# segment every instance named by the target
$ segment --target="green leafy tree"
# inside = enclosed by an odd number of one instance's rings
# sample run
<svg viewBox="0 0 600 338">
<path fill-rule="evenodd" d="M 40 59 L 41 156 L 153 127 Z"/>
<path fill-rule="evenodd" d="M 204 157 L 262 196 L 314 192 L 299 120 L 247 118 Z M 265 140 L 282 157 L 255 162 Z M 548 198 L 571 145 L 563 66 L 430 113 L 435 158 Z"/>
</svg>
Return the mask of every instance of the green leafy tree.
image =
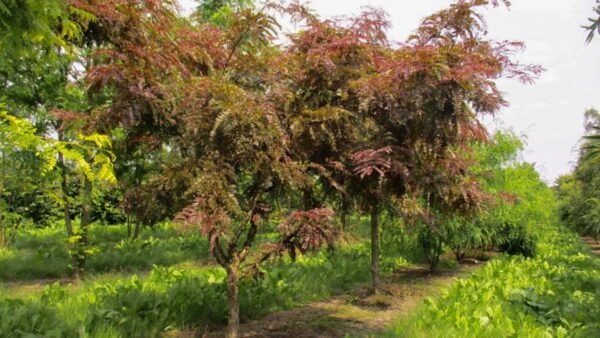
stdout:
<svg viewBox="0 0 600 338">
<path fill-rule="evenodd" d="M 520 154 L 524 146 L 523 141 L 511 132 L 502 131 L 496 133 L 489 143 L 479 143 L 474 146 L 474 155 L 478 160 L 479 165 L 474 169 L 479 177 L 483 189 L 495 198 L 492 204 L 482 215 L 470 220 L 466 227 L 467 233 L 471 232 L 479 238 L 479 243 L 475 242 L 471 248 L 496 249 L 513 254 L 521 254 L 527 256 L 535 256 L 536 248 L 536 237 L 537 229 L 544 224 L 551 224 L 555 216 L 555 199 L 551 190 L 542 180 L 533 165 L 520 160 Z M 456 245 L 452 241 L 449 246 Z"/>
<path fill-rule="evenodd" d="M 35 128 L 27 121 L 10 115 L 5 111 L 0 110 L 0 167 L 1 171 L 0 184 L 0 245 L 4 246 L 8 244 L 14 236 L 22 220 L 23 216 L 16 212 L 17 210 L 11 210 L 11 194 L 6 191 L 7 187 L 10 188 L 19 184 L 22 180 L 17 173 L 9 169 L 13 167 L 18 167 L 14 160 L 16 154 L 27 152 L 35 157 L 40 153 L 47 162 L 51 160 L 50 156 L 43 147 L 43 142 L 36 134 Z M 11 162 L 10 168 L 7 162 Z"/>
<path fill-rule="evenodd" d="M 94 18 L 88 13 L 75 7 L 69 1 L 59 0 L 0 0 L 0 27 L 2 27 L 0 35 L 0 49 L 2 57 L 17 58 L 29 53 L 31 48 L 37 48 L 41 46 L 45 48 L 61 47 L 70 50 L 72 46 L 70 42 L 82 39 L 82 32 Z"/>
<path fill-rule="evenodd" d="M 106 135 L 94 134 L 78 136 L 77 141 L 58 141 L 54 139 L 38 135 L 35 127 L 29 121 L 11 115 L 3 110 L 0 114 L 0 134 L 3 140 L 0 151 L 3 160 L 5 156 L 17 152 L 32 152 L 41 159 L 38 168 L 40 172 L 51 176 L 51 172 L 57 169 L 59 155 L 67 161 L 71 161 L 86 183 L 82 196 L 84 208 L 89 205 L 88 201 L 91 196 L 92 184 L 99 182 L 105 182 L 113 185 L 116 181 L 113 173 L 112 164 L 113 157 L 109 150 L 110 146 L 110 140 Z M 84 209 L 82 213 L 81 231 L 85 236 L 85 229 L 89 221 L 89 210 Z M 4 174 L 0 182 L 3 187 L 7 179 Z"/>
<path fill-rule="evenodd" d="M 197 0 L 198 5 L 193 15 L 194 19 L 200 22 L 209 22 L 221 28 L 226 28 L 235 23 L 235 17 L 241 10 L 254 9 L 255 5 L 253 0 Z"/>
<path fill-rule="evenodd" d="M 556 189 L 560 204 L 561 218 L 580 233 L 584 235 L 590 235 L 597 239 L 599 238 L 600 227 L 599 208 L 598 201 L 600 197 L 600 177 L 597 170 L 600 166 L 600 158 L 598 154 L 599 131 L 598 126 L 600 126 L 600 114 L 594 109 L 590 109 L 585 112 L 585 123 L 584 128 L 586 134 L 580 147 L 579 157 L 575 168 L 572 174 L 560 177 L 556 183 Z"/>
</svg>

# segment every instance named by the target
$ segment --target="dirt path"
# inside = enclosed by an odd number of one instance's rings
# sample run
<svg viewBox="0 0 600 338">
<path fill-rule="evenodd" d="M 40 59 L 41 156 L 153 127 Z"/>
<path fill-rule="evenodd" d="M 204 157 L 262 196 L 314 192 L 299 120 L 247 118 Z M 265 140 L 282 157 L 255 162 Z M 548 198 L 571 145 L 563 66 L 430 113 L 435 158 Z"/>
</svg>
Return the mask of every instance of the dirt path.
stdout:
<svg viewBox="0 0 600 338">
<path fill-rule="evenodd" d="M 463 266 L 458 269 L 431 273 L 425 269 L 413 269 L 400 271 L 385 280 L 383 295 L 370 295 L 367 285 L 359 287 L 350 294 L 333 298 L 326 301 L 314 303 L 298 308 L 272 314 L 262 319 L 242 324 L 241 329 L 242 337 L 343 337 L 347 334 L 361 336 L 384 329 L 393 322 L 412 311 L 428 296 L 436 296 L 446 287 L 450 285 L 458 278 L 475 270 L 478 266 Z M 204 337 L 224 337 L 224 331 L 205 333 Z"/>
<path fill-rule="evenodd" d="M 590 237 L 583 237 L 584 242 L 591 248 L 592 252 L 599 256 L 600 256 L 600 243 L 592 238 Z"/>
<path fill-rule="evenodd" d="M 64 286 L 70 283 L 74 283 L 72 279 L 62 278 L 43 278 L 39 279 L 16 281 L 0 282 L 0 287 L 1 287 L 10 293 L 11 297 L 18 298 L 24 298 L 29 297 L 40 294 L 47 285 L 53 284 L 57 282 Z"/>
</svg>

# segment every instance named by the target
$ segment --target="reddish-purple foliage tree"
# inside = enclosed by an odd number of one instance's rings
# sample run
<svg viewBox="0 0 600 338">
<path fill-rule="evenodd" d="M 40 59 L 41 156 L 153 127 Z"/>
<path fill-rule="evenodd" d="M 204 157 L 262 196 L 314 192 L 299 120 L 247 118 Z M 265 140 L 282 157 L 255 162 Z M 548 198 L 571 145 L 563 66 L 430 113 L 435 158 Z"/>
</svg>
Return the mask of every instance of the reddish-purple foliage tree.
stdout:
<svg viewBox="0 0 600 338">
<path fill-rule="evenodd" d="M 105 2 L 80 0 L 76 3 L 99 19 L 90 26 L 88 36 L 98 44 L 87 78 L 91 95 L 111 94 L 112 99 L 92 113 L 91 124 L 99 129 L 123 126 L 131 142 L 151 142 L 158 149 L 169 149 L 172 160 L 164 169 L 185 168 L 176 183 L 169 182 L 170 174 L 155 178 L 166 187 L 186 187 L 181 193 L 189 203 L 177 218 L 185 224 L 197 226 L 209 238 L 211 252 L 227 272 L 229 311 L 229 336 L 237 337 L 239 328 L 238 282 L 245 272 L 256 272 L 256 265 L 295 246 L 307 251 L 332 241 L 335 232 L 331 227 L 331 212 L 314 201 L 317 194 L 325 190 L 320 202 L 327 196 L 352 197 L 371 217 L 371 232 L 373 289 L 379 291 L 379 217 L 389 201 L 401 201 L 403 215 L 417 215 L 434 225 L 434 211 L 469 213 L 484 204 L 486 197 L 469 177 L 469 163 L 456 154 L 467 150 L 470 141 L 487 138 L 477 116 L 494 113 L 506 104 L 494 81 L 501 77 L 512 77 L 530 83 L 541 68 L 514 62 L 514 53 L 523 47 L 521 43 L 488 41 L 484 22 L 476 9 L 496 2 L 484 0 L 461 1 L 425 19 L 414 35 L 402 44 L 389 43 L 386 32 L 390 24 L 383 12 L 370 9 L 355 18 L 321 20 L 296 2 L 288 6 L 268 6 L 261 10 L 242 8 L 226 30 L 204 23 L 192 25 L 176 17 L 172 3 L 158 0 L 112 0 Z M 279 228 L 280 241 L 253 251 L 256 234 L 270 212 L 272 203 L 298 190 L 308 197 L 302 211 L 293 212 Z M 303 30 L 290 36 L 290 43 L 281 50 L 274 48 L 276 23 L 265 9 L 280 10 L 305 23 Z M 422 209 L 416 200 L 426 200 Z"/>
</svg>

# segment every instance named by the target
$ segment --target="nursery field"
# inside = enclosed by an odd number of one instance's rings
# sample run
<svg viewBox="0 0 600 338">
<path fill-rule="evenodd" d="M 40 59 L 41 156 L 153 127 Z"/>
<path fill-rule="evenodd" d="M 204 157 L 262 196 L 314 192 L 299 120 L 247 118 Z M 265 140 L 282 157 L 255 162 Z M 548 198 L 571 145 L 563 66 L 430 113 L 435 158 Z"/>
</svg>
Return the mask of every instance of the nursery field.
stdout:
<svg viewBox="0 0 600 338">
<path fill-rule="evenodd" d="M 599 334 L 600 261 L 576 234 L 565 228 L 552 225 L 540 226 L 538 252 L 534 258 L 478 251 L 468 256 L 487 259 L 477 264 L 467 259 L 460 266 L 452 255 L 444 255 L 437 270 L 430 273 L 420 247 L 404 246 L 404 250 L 396 250 L 397 241 L 382 239 L 383 293 L 373 296 L 369 291 L 369 244 L 360 235 L 369 225 L 359 217 L 351 217 L 347 237 L 334 253 L 322 252 L 301 256 L 293 263 L 287 259 L 264 269 L 263 278 L 241 282 L 240 289 L 241 330 L 247 336 L 297 336 L 310 337 L 329 336 L 450 337 L 479 336 L 500 337 L 526 334 L 532 337 L 591 337 Z M 170 224 L 165 223 L 152 230 L 144 231 L 139 239 L 131 240 L 116 226 L 93 226 L 90 232 L 91 243 L 102 240 L 101 248 L 89 257 L 89 271 L 82 280 L 74 280 L 69 277 L 68 255 L 59 234 L 61 229 L 24 230 L 12 249 L 2 251 L 2 281 L 0 285 L 0 336 L 15 337 L 27 336 L 76 337 L 222 336 L 227 319 L 225 271 L 209 259 L 208 245 L 204 237 L 179 236 Z M 397 235 L 408 243 L 412 234 Z"/>
<path fill-rule="evenodd" d="M 472 336 L 501 337 L 508 336 L 549 337 L 594 337 L 600 335 L 600 306 L 598 302 L 600 295 L 600 260 L 576 234 L 564 228 L 544 228 L 543 241 L 540 245 L 538 256 L 534 259 L 504 256 L 496 258 L 470 277 L 458 281 L 437 299 L 426 299 L 424 304 L 416 312 L 392 325 L 382 336 L 393 337 L 455 337 Z"/>
<path fill-rule="evenodd" d="M 16 338 L 296 337 L 600 337 L 600 113 L 592 108 L 586 110 L 576 161 L 564 160 L 561 176 L 532 157 L 527 135 L 500 120 L 509 107 L 508 97 L 545 97 L 539 102 L 519 102 L 509 117 L 529 118 L 542 107 L 555 110 L 577 100 L 516 93 L 542 79 L 542 90 L 561 84 L 560 76 L 544 77 L 545 65 L 528 63 L 525 42 L 502 39 L 485 17 L 512 15 L 510 0 L 440 1 L 400 40 L 390 14 L 369 5 L 349 15 L 323 16 L 307 2 L 287 0 L 0 0 L 0 337 Z M 582 43 L 591 44 L 600 28 L 600 4 L 581 33 Z M 564 146 L 565 136 L 552 143 L 536 131 L 533 146 Z M 394 5 L 429 8 L 431 0 Z M 574 84 L 564 95 L 588 95 Z M 561 71 L 577 64 L 556 59 Z M 574 126 L 561 123 L 559 130 L 572 131 Z M 536 48 L 553 44 L 536 39 Z"/>
<path fill-rule="evenodd" d="M 206 240 L 202 237 L 178 236 L 171 225 L 166 223 L 144 233 L 139 239 L 131 240 L 116 226 L 99 226 L 90 228 L 90 244 L 103 239 L 98 249 L 88 258 L 89 265 L 85 279 L 73 280 L 69 278 L 68 252 L 56 233 L 50 229 L 26 231 L 26 237 L 18 236 L 13 249 L 2 251 L 3 282 L 0 286 L 0 336 L 20 336 L 30 334 L 63 337 L 86 333 L 93 337 L 142 337 L 176 334 L 180 331 L 193 332 L 217 331 L 227 322 L 225 276 L 225 271 L 207 259 L 209 252 Z M 242 320 L 259 319 L 267 314 L 340 295 L 368 282 L 369 278 L 369 256 L 366 243 L 357 235 L 338 247 L 334 253 L 322 252 L 300 257 L 292 264 L 287 259 L 267 268 L 262 279 L 244 281 L 240 286 L 240 304 Z M 403 269 L 418 266 L 420 258 L 399 251 L 382 259 L 382 271 L 386 274 Z M 361 227 L 360 219 L 352 219 L 357 227 Z M 43 252 L 54 252 L 50 256 Z"/>
</svg>

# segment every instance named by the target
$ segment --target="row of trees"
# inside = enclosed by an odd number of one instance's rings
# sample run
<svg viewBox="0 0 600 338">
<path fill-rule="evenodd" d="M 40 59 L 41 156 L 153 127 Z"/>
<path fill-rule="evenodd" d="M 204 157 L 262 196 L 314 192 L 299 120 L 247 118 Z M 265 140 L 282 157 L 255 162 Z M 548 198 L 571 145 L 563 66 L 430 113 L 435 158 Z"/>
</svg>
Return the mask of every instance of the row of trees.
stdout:
<svg viewBox="0 0 600 338">
<path fill-rule="evenodd" d="M 142 225 L 170 218 L 198 229 L 209 238 L 211 251 L 217 262 L 227 271 L 229 310 L 229 336 L 237 337 L 239 324 L 238 286 L 240 279 L 257 271 L 258 265 L 278 255 L 332 244 L 336 235 L 332 207 L 343 221 L 354 208 L 370 215 L 373 291 L 380 291 L 379 252 L 380 219 L 383 212 L 407 224 L 420 225 L 432 267 L 437 263 L 442 244 L 441 230 L 452 224 L 472 223 L 490 205 L 511 199 L 483 187 L 474 145 L 489 141 L 479 118 L 495 113 L 506 104 L 494 81 L 505 76 L 530 84 L 542 69 L 516 62 L 512 57 L 524 46 L 517 42 L 488 40 L 479 7 L 499 4 L 488 0 L 463 0 L 425 19 L 409 39 L 399 44 L 386 36 L 390 24 L 384 12 L 371 8 L 352 18 L 322 19 L 297 2 L 255 4 L 249 1 L 202 1 L 191 19 L 179 16 L 176 2 L 155 0 L 53 1 L 42 12 L 33 2 L 21 7 L 11 6 L 2 12 L 1 23 L 8 28 L 1 41 L 16 46 L 2 57 L 3 96 L 10 115 L 1 115 L 7 133 L 16 133 L 11 118 L 23 117 L 36 127 L 36 136 L 59 151 L 42 163 L 57 161 L 55 174 L 47 174 L 43 181 L 34 174 L 36 162 L 19 156 L 35 156 L 37 146 L 2 144 L 3 198 L 7 199 L 19 190 L 20 176 L 10 172 L 14 163 L 23 163 L 32 173 L 33 184 L 54 186 L 62 208 L 68 235 L 76 238 L 75 266 L 79 271 L 85 263 L 85 227 L 89 224 L 93 195 L 114 181 L 108 169 L 112 164 L 128 225 L 133 221 L 136 234 Z M 254 249 L 256 235 L 275 211 L 285 211 L 277 242 Z M 288 17 L 303 28 L 287 35 L 284 44 L 276 17 Z M 80 232 L 71 229 L 73 201 L 80 201 Z M 464 246 L 456 245 L 457 258 L 464 254 Z"/>
<path fill-rule="evenodd" d="M 584 137 L 579 147 L 579 151 L 573 172 L 559 177 L 555 183 L 555 190 L 560 202 L 560 218 L 582 235 L 590 236 L 600 241 L 600 177 L 597 172 L 599 165 L 600 155 L 600 115 L 596 109 L 590 108 L 584 114 Z M 590 43 L 597 32 L 600 32 L 600 1 L 597 0 L 593 10 L 593 17 L 589 18 L 590 24 L 582 26 L 588 31 L 586 42 Z"/>
<path fill-rule="evenodd" d="M 599 165 L 600 158 L 598 155 L 598 140 L 600 136 L 600 115 L 596 109 L 590 109 L 585 112 L 584 127 L 585 135 L 579 149 L 579 155 L 574 170 L 571 174 L 562 176 L 557 179 L 555 188 L 560 201 L 560 207 L 561 217 L 564 221 L 581 234 L 594 237 L 596 240 L 600 239 L 600 177 L 597 172 Z"/>
</svg>

